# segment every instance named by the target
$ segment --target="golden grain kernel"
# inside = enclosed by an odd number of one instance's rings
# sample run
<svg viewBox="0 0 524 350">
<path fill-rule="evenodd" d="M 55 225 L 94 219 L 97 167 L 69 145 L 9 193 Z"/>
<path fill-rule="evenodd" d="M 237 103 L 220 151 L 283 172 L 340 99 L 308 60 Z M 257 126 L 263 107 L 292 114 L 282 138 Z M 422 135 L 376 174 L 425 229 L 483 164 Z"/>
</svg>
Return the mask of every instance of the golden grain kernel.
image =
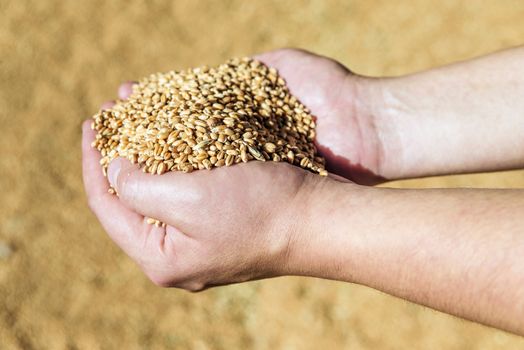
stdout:
<svg viewBox="0 0 524 350">
<path fill-rule="evenodd" d="M 309 160 L 306 158 L 302 158 L 300 162 L 300 166 L 304 168 L 308 166 L 309 164 Z"/>
<path fill-rule="evenodd" d="M 258 149 L 254 148 L 256 147 L 248 146 L 248 150 L 251 155 L 256 159 L 261 161 L 265 161 L 265 159 L 261 152 Z"/>
<path fill-rule="evenodd" d="M 228 166 L 232 165 L 234 160 L 234 156 L 230 154 L 229 156 L 228 154 L 225 160 L 225 165 Z"/>
<path fill-rule="evenodd" d="M 286 155 L 288 160 L 289 160 L 290 163 L 293 163 L 294 161 L 294 155 L 293 151 L 289 150 L 291 151 L 288 151 Z"/>
<path fill-rule="evenodd" d="M 202 162 L 202 163 L 206 169 L 210 170 L 212 166 L 212 164 L 210 160 L 208 159 L 204 159 Z"/>
<path fill-rule="evenodd" d="M 263 147 L 266 152 L 270 153 L 274 153 L 276 149 L 276 145 L 270 142 L 266 142 Z"/>
<path fill-rule="evenodd" d="M 156 220 L 152 218 L 147 218 L 146 221 L 148 224 L 153 224 L 158 220 Z"/>
<path fill-rule="evenodd" d="M 156 172 L 159 175 L 163 174 L 166 170 L 166 164 L 162 162 L 158 165 Z"/>
<path fill-rule="evenodd" d="M 205 140 L 200 142 L 194 146 L 193 147 L 194 150 L 198 150 L 203 148 L 212 142 L 209 140 Z"/>
</svg>

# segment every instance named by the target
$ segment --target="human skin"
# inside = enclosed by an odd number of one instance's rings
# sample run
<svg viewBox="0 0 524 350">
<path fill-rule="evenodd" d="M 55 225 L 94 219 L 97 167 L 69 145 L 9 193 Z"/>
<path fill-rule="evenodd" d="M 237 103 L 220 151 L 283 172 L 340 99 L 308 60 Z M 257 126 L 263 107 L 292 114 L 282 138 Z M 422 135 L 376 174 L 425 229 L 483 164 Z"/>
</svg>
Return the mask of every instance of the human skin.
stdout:
<svg viewBox="0 0 524 350">
<path fill-rule="evenodd" d="M 334 61 L 302 51 L 285 49 L 256 56 L 263 62 L 278 69 L 292 91 L 317 117 L 317 145 L 333 175 L 322 177 L 284 163 L 254 162 L 188 174 L 173 172 L 157 176 L 146 174 L 124 159 L 114 159 L 109 168 L 109 181 L 117 190 L 119 197 L 108 194 L 109 184 L 100 169 L 98 152 L 89 146 L 95 135 L 86 121 L 83 128 L 83 158 L 84 180 L 90 206 L 112 239 L 137 262 L 155 284 L 197 291 L 214 286 L 285 275 L 311 276 L 362 284 L 454 315 L 524 335 L 524 190 L 464 189 L 401 190 L 363 186 L 387 180 L 442 174 L 524 168 L 524 71 L 518 63 L 524 61 L 524 49 L 515 49 L 475 60 L 399 78 L 375 79 L 354 75 Z M 145 217 L 152 217 L 167 223 L 165 228 L 147 225 Z M 130 84 L 124 84 L 119 91 L 120 99 L 130 93 Z"/>
</svg>

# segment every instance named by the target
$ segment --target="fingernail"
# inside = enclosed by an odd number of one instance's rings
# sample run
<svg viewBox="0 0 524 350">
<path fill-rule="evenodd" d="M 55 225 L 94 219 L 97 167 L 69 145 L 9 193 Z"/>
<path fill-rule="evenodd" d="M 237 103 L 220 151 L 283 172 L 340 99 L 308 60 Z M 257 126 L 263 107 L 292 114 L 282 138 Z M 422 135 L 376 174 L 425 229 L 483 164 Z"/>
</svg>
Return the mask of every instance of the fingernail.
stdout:
<svg viewBox="0 0 524 350">
<path fill-rule="evenodd" d="M 121 169 L 121 163 L 120 159 L 115 159 L 109 164 L 107 173 L 108 175 L 108 180 L 111 186 L 116 189 L 116 183 L 119 173 Z"/>
</svg>

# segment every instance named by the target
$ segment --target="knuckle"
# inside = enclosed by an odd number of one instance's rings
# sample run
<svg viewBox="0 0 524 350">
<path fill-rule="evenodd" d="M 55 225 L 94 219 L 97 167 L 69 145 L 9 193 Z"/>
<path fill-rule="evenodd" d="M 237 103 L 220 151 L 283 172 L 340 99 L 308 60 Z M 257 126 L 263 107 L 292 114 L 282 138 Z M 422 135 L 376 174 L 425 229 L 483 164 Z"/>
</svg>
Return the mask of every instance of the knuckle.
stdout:
<svg viewBox="0 0 524 350">
<path fill-rule="evenodd" d="M 205 284 L 201 282 L 198 282 L 194 281 L 196 282 L 191 282 L 187 284 L 183 287 L 186 291 L 193 293 L 197 293 L 203 291 L 205 288 Z"/>
<path fill-rule="evenodd" d="M 146 274 L 153 284 L 159 287 L 167 288 L 172 286 L 172 280 L 160 274 L 148 273 L 146 273 Z"/>
</svg>

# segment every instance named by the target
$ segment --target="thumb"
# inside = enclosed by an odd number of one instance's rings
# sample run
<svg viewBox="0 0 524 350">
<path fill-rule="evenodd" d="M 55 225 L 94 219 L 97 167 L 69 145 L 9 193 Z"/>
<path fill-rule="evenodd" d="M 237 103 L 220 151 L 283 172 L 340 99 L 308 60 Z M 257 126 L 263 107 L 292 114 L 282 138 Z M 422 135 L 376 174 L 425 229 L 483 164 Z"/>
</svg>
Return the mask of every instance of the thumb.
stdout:
<svg viewBox="0 0 524 350">
<path fill-rule="evenodd" d="M 158 201 L 158 183 L 153 175 L 146 174 L 140 170 L 139 166 L 130 162 L 124 158 L 115 158 L 109 165 L 107 173 L 108 180 L 110 184 L 116 191 L 121 201 L 129 208 L 145 216 L 154 217 L 156 205 L 153 205 L 155 201 Z"/>
<path fill-rule="evenodd" d="M 135 164 L 133 164 L 124 158 L 116 158 L 109 164 L 108 171 L 108 180 L 111 185 L 116 191 L 120 199 L 126 207 L 145 216 L 160 220 L 167 223 L 172 223 L 173 219 L 173 213 L 183 213 L 189 205 L 199 198 L 200 194 L 198 193 L 200 176 L 196 174 L 187 174 L 180 172 L 171 172 L 160 175 L 154 175 L 145 173 Z"/>
</svg>

